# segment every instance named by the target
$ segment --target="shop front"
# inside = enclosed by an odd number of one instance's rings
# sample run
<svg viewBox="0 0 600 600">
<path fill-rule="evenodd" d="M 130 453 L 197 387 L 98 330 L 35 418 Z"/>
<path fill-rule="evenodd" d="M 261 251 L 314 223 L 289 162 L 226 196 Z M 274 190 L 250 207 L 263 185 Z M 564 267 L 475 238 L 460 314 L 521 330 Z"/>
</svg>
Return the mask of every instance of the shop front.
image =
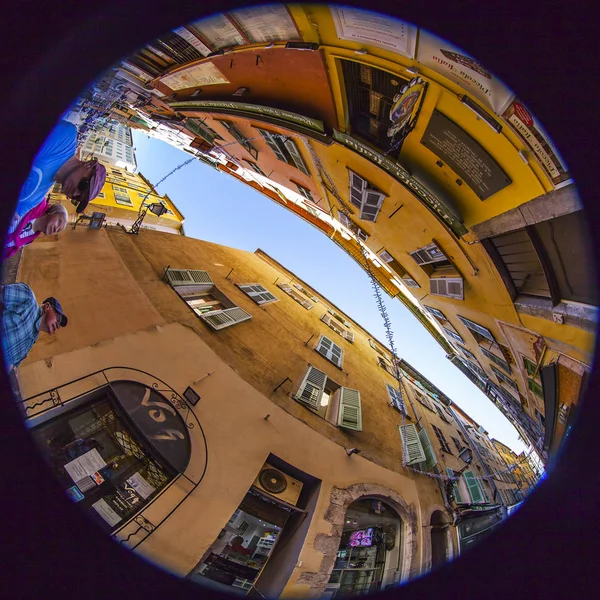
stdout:
<svg viewBox="0 0 600 600">
<path fill-rule="evenodd" d="M 402 523 L 398 514 L 384 502 L 376 498 L 362 498 L 350 504 L 346 513 L 342 535 L 334 566 L 325 593 L 325 597 L 333 597 L 362 594 L 377 591 L 397 582 L 401 558 L 401 527 Z"/>
<path fill-rule="evenodd" d="M 505 517 L 503 510 L 501 506 L 496 506 L 492 507 L 483 507 L 479 510 L 472 509 L 461 512 L 458 518 L 458 524 L 459 548 L 461 553 L 466 549 L 486 538 L 490 534 L 500 525 Z"/>
</svg>

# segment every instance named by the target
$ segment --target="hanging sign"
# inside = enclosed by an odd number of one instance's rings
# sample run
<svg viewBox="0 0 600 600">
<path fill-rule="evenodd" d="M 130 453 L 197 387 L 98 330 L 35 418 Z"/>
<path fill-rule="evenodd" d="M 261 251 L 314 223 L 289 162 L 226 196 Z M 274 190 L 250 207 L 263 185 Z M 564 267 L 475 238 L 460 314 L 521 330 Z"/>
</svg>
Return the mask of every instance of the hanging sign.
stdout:
<svg viewBox="0 0 600 600">
<path fill-rule="evenodd" d="M 399 132 L 402 138 L 404 133 L 408 133 L 414 122 L 414 118 L 419 106 L 419 100 L 424 96 L 426 88 L 426 84 L 421 77 L 415 77 L 406 85 L 401 88 L 399 93 L 393 99 L 393 104 L 389 113 L 389 118 L 392 124 L 389 128 L 387 133 L 388 137 L 393 137 Z"/>
<path fill-rule="evenodd" d="M 554 147 L 540 125 L 521 102 L 513 100 L 502 116 L 527 145 L 554 185 L 560 184 L 570 178 L 570 173 Z"/>
<path fill-rule="evenodd" d="M 373 46 L 394 52 L 410 58 L 414 58 L 417 28 L 399 20 L 373 12 L 342 6 L 330 6 L 337 33 L 339 39 L 361 43 L 369 46 Z"/>
<path fill-rule="evenodd" d="M 417 55 L 418 62 L 453 81 L 467 92 L 490 108 L 497 114 L 501 114 L 504 109 L 513 97 L 511 90 L 504 85 L 501 81 L 490 73 L 476 60 L 465 54 L 463 50 L 428 32 L 421 30 Z"/>
</svg>

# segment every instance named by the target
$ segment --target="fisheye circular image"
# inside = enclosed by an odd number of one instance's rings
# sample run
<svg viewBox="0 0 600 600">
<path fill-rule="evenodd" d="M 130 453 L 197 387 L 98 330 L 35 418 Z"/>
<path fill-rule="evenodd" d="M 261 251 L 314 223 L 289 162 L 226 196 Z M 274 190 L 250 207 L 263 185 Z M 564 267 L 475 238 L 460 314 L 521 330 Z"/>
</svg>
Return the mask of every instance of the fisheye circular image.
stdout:
<svg viewBox="0 0 600 600">
<path fill-rule="evenodd" d="M 548 133 L 518 93 L 465 50 L 410 22 L 338 4 L 265 4 L 218 13 L 165 32 L 100 73 L 63 114 L 33 160 L 4 240 L 1 297 L 2 345 L 6 368 L 25 425 L 71 503 L 117 544 L 178 577 L 219 592 L 262 597 L 339 598 L 369 594 L 406 584 L 486 543 L 549 473 L 574 425 L 592 365 L 598 302 L 586 215 L 570 171 Z"/>
</svg>

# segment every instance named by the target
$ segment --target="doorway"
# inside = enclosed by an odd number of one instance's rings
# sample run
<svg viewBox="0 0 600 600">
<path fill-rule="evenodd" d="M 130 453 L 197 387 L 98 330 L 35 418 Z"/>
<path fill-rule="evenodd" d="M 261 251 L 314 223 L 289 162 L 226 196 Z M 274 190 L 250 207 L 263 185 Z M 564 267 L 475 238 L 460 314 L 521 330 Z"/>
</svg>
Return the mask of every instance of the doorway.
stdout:
<svg viewBox="0 0 600 600">
<path fill-rule="evenodd" d="M 437 510 L 432 513 L 430 521 L 431 529 L 431 568 L 434 569 L 444 564 L 448 559 L 448 532 L 449 524 L 445 514 L 441 511 Z"/>
</svg>

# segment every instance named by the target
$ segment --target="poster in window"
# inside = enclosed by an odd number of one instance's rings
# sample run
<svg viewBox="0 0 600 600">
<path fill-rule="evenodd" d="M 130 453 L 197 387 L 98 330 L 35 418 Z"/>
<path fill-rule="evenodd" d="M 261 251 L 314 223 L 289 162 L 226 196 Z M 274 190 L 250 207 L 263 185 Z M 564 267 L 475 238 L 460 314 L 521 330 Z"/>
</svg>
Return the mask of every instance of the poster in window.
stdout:
<svg viewBox="0 0 600 600">
<path fill-rule="evenodd" d="M 106 466 L 106 464 L 100 455 L 97 449 L 92 449 L 79 457 L 64 465 L 64 468 L 75 483 L 92 475 Z"/>
<path fill-rule="evenodd" d="M 468 55 L 461 49 L 430 33 L 420 30 L 417 58 L 418 62 L 451 80 L 492 110 L 497 114 L 501 114 L 513 97 L 512 91 L 475 59 Z"/>
<path fill-rule="evenodd" d="M 502 115 L 504 119 L 527 145 L 554 185 L 559 184 L 570 179 L 570 173 L 553 145 L 539 123 L 522 103 L 514 99 Z"/>
<path fill-rule="evenodd" d="M 292 17 L 284 5 L 269 5 L 265 6 L 258 6 L 232 11 L 230 15 L 244 32 L 251 43 L 256 43 L 282 41 L 300 41 L 301 39 Z"/>
<path fill-rule="evenodd" d="M 339 39 L 356 42 L 392 51 L 412 59 L 414 57 L 417 32 L 417 28 L 403 21 L 372 12 L 341 6 L 330 6 L 331 11 Z"/>
<path fill-rule="evenodd" d="M 138 472 L 137 472 L 126 481 L 133 487 L 133 488 L 144 500 L 148 498 L 156 489 Z"/>
<path fill-rule="evenodd" d="M 114 526 L 118 524 L 122 519 L 107 503 L 104 499 L 100 499 L 91 506 L 109 525 Z"/>
</svg>

